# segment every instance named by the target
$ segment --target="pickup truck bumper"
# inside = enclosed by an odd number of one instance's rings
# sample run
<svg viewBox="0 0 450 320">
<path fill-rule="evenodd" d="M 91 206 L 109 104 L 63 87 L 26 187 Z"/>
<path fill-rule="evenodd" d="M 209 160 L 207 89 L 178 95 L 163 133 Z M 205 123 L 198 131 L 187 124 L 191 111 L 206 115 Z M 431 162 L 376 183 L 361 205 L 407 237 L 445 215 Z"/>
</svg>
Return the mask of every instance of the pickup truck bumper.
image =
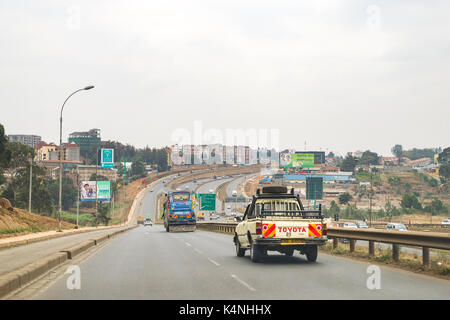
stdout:
<svg viewBox="0 0 450 320">
<path fill-rule="evenodd" d="M 327 242 L 328 238 L 314 239 L 288 239 L 290 238 L 282 239 L 275 239 L 259 238 L 254 239 L 254 240 L 256 244 L 270 247 L 287 246 L 294 245 L 292 246 L 311 245 L 323 245 Z"/>
</svg>

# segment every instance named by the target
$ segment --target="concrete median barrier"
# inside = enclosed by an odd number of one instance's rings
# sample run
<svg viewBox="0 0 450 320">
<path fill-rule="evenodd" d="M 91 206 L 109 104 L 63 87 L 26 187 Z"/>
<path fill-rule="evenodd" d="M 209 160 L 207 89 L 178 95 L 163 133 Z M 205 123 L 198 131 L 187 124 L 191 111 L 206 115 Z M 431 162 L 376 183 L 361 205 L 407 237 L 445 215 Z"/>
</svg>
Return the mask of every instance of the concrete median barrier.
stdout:
<svg viewBox="0 0 450 320">
<path fill-rule="evenodd" d="M 63 250 L 60 251 L 62 252 L 66 252 L 68 256 L 68 259 L 72 259 L 79 254 L 84 251 L 95 245 L 95 241 L 93 240 L 88 240 L 79 244 L 67 249 Z"/>
</svg>

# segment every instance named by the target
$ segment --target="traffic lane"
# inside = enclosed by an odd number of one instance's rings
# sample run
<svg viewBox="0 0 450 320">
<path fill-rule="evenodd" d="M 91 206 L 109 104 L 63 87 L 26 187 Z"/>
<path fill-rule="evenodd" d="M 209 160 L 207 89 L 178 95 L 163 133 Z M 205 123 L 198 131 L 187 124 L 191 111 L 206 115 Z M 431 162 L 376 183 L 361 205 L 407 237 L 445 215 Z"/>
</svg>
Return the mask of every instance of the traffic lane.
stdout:
<svg viewBox="0 0 450 320">
<path fill-rule="evenodd" d="M 230 281 L 230 275 L 220 272 L 218 266 L 208 260 L 202 259 L 201 255 L 180 238 L 177 233 L 167 233 L 161 226 L 147 227 L 142 226 L 128 232 L 113 240 L 99 251 L 80 264 L 81 276 L 81 290 L 70 290 L 66 288 L 67 275 L 63 276 L 48 288 L 32 297 L 34 299 L 53 299 L 58 300 L 75 299 L 232 299 L 236 297 L 242 297 L 242 285 L 237 281 Z"/>
<path fill-rule="evenodd" d="M 190 243 L 194 249 L 200 249 L 204 255 L 219 263 L 226 273 L 233 273 L 256 290 L 250 294 L 252 298 L 259 299 L 450 299 L 450 282 L 443 280 L 396 269 L 380 266 L 381 290 L 368 290 L 367 281 L 371 274 L 366 269 L 372 264 L 340 257 L 319 253 L 318 261 L 314 263 L 308 263 L 305 256 L 296 252 L 292 258 L 276 252 L 269 251 L 269 255 L 263 263 L 254 263 L 250 261 L 248 249 L 245 257 L 240 258 L 235 255 L 234 247 L 231 236 L 222 234 L 203 231 L 197 231 L 193 233 L 182 233 L 182 239 Z M 250 299 L 250 296 L 244 296 L 243 299 Z"/>
<path fill-rule="evenodd" d="M 15 270 L 39 259 L 71 247 L 87 240 L 96 238 L 96 237 L 111 233 L 115 230 L 123 229 L 123 227 L 116 228 L 113 228 L 70 235 L 33 243 L 25 245 L 2 250 L 0 250 L 0 275 Z"/>
<path fill-rule="evenodd" d="M 156 221 L 156 216 L 157 212 L 156 207 L 157 196 L 165 189 L 165 184 L 161 181 L 152 186 L 150 190 L 148 190 L 144 196 L 142 208 L 140 212 L 140 215 L 144 215 L 150 214 L 152 218 L 152 221 Z"/>
</svg>

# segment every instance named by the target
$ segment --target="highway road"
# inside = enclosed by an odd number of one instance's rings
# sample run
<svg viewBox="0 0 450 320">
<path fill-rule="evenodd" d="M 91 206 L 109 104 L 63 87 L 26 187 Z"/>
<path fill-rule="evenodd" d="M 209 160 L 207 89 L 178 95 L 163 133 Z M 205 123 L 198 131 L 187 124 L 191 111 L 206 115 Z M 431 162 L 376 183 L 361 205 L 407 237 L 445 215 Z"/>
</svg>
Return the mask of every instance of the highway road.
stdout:
<svg viewBox="0 0 450 320">
<path fill-rule="evenodd" d="M 110 241 L 100 250 L 80 264 L 81 274 L 81 290 L 70 290 L 66 288 L 66 276 L 59 278 L 47 289 L 31 298 L 36 299 L 450 299 L 450 285 L 448 281 L 381 266 L 381 289 L 369 290 L 366 285 L 368 277 L 367 268 L 370 264 L 320 253 L 317 263 L 308 263 L 304 257 L 296 254 L 291 258 L 272 252 L 265 262 L 260 264 L 251 263 L 248 253 L 244 258 L 235 257 L 232 236 L 202 231 L 187 233 L 167 233 L 160 224 L 152 227 L 140 226 Z"/>
<path fill-rule="evenodd" d="M 108 241 L 105 246 L 79 263 L 81 274 L 81 290 L 70 290 L 66 288 L 67 275 L 63 275 L 29 298 L 36 299 L 450 299 L 450 281 L 440 279 L 382 266 L 380 268 L 380 289 L 368 289 L 367 282 L 370 275 L 367 270 L 370 264 L 341 257 L 320 253 L 316 263 L 308 263 L 305 258 L 297 253 L 290 257 L 271 252 L 264 263 L 256 264 L 251 262 L 248 253 L 242 258 L 236 257 L 231 236 L 198 230 L 194 232 L 167 233 L 160 224 L 149 227 L 141 226 Z M 153 192 L 148 192 L 144 200 L 143 209 L 154 212 L 155 195 L 166 187 L 161 183 L 156 183 Z"/>
</svg>

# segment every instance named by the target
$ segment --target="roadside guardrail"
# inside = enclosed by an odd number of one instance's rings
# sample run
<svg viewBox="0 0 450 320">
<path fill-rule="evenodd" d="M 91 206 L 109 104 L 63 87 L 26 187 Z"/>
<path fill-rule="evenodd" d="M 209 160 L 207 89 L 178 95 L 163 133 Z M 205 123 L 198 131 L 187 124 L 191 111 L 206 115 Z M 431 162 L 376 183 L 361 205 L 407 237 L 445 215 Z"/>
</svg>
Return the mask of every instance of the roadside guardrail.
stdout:
<svg viewBox="0 0 450 320">
<path fill-rule="evenodd" d="M 398 231 L 394 230 L 390 231 L 374 229 L 360 229 L 350 228 L 328 227 L 327 237 L 333 240 L 333 248 L 337 247 L 339 238 L 349 240 L 350 248 L 351 253 L 355 250 L 355 245 L 357 240 L 369 241 L 369 255 L 372 256 L 375 254 L 375 242 L 392 244 L 392 253 L 394 261 L 399 261 L 400 245 L 422 247 L 422 260 L 424 266 L 428 266 L 430 262 L 430 248 L 437 249 L 450 250 L 450 234 L 446 233 L 411 231 Z M 234 232 L 237 222 L 221 223 L 204 222 L 206 223 L 197 223 L 197 228 L 203 230 L 230 234 L 234 234 Z"/>
</svg>

